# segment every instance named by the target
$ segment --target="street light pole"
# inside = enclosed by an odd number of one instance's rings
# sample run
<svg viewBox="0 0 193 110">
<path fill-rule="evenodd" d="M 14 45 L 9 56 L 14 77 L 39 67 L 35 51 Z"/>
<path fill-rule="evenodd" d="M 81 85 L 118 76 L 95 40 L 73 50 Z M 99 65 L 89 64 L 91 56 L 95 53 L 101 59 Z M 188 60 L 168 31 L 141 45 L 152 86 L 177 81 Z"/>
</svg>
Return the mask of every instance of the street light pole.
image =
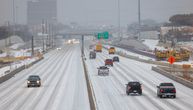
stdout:
<svg viewBox="0 0 193 110">
<path fill-rule="evenodd" d="M 15 35 L 15 0 L 11 1 L 13 2 L 12 5 L 12 12 L 13 16 L 12 14 L 13 20 L 13 35 Z M 9 45 L 11 45 L 11 38 L 9 36 Z"/>
<path fill-rule="evenodd" d="M 123 37 L 119 34 L 121 34 L 120 31 L 121 31 L 120 26 L 121 25 L 120 22 L 120 0 L 118 0 L 118 37 L 120 38 L 120 42 L 122 38 L 120 37 Z"/>
<path fill-rule="evenodd" d="M 141 9 L 140 4 L 140 0 L 138 0 L 138 24 L 139 22 L 138 27 L 138 32 L 139 36 L 138 34 L 138 39 L 140 39 L 141 33 L 140 34 L 141 28 L 141 16 L 140 7 Z"/>
</svg>

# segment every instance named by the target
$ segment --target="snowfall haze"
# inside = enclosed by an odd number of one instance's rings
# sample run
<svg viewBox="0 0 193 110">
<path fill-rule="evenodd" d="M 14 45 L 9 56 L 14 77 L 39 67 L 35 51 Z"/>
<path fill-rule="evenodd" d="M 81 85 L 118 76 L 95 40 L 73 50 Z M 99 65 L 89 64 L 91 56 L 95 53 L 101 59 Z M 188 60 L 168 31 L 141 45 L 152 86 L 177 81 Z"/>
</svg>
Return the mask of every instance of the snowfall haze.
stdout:
<svg viewBox="0 0 193 110">
<path fill-rule="evenodd" d="M 82 25 L 101 25 L 106 24 L 117 25 L 118 23 L 118 0 L 57 0 L 57 17 L 58 21 L 64 23 L 62 24 L 67 24 L 71 22 L 76 22 Z M 163 22 L 168 21 L 169 17 L 175 14 L 188 14 L 193 12 L 193 0 L 141 0 L 141 19 L 151 19 L 155 20 L 159 22 Z M 138 3 L 137 5 L 138 0 L 120 0 L 120 11 L 121 25 L 124 26 L 133 22 L 137 21 L 138 17 Z M 12 21 L 12 0 L 1 0 L 0 3 L 0 24 L 4 24 L 7 21 Z M 27 1 L 23 0 L 15 0 L 15 6 L 17 7 L 16 14 L 17 14 L 16 18 L 18 23 L 25 24 L 27 21 Z"/>
</svg>

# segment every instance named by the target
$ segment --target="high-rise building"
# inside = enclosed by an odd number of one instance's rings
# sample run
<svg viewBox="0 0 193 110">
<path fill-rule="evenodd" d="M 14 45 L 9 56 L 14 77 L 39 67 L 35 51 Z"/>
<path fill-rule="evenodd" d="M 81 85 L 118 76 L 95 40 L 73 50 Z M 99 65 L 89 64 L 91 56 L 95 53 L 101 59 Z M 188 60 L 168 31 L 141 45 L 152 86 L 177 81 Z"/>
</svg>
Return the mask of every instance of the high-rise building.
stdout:
<svg viewBox="0 0 193 110">
<path fill-rule="evenodd" d="M 57 0 L 30 0 L 32 1 L 28 1 L 27 12 L 27 21 L 28 25 L 34 25 L 41 24 L 43 19 L 45 21 L 46 21 L 50 23 L 54 22 L 56 21 L 57 13 Z"/>
</svg>

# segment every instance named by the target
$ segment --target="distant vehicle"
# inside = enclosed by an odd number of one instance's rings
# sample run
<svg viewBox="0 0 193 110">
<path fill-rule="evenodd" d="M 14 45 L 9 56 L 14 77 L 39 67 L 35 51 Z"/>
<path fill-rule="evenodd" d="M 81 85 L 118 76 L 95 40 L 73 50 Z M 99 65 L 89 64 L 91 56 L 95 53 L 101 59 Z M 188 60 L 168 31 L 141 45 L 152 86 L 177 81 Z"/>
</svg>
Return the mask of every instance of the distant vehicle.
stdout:
<svg viewBox="0 0 193 110">
<path fill-rule="evenodd" d="M 106 75 L 109 75 L 109 68 L 105 66 L 100 66 L 98 69 L 97 67 L 98 71 L 98 75 L 104 75 L 102 76 Z"/>
<path fill-rule="evenodd" d="M 61 48 L 57 48 L 57 50 L 61 50 Z"/>
<path fill-rule="evenodd" d="M 176 90 L 174 85 L 172 84 L 174 83 L 160 83 L 159 87 L 158 85 L 157 88 L 157 96 L 161 98 L 164 97 L 171 97 L 176 98 Z"/>
<path fill-rule="evenodd" d="M 119 62 L 119 57 L 118 56 L 114 56 L 113 58 L 113 62 Z"/>
<path fill-rule="evenodd" d="M 41 80 L 39 76 L 37 75 L 30 75 L 27 80 L 27 87 L 31 87 L 32 86 L 37 87 L 35 86 L 40 87 L 41 85 Z"/>
<path fill-rule="evenodd" d="M 90 51 L 89 56 L 90 59 L 95 59 L 96 57 L 96 53 L 94 51 Z"/>
<path fill-rule="evenodd" d="M 109 51 L 109 54 L 115 54 L 115 48 L 114 47 L 110 47 L 108 51 Z"/>
<path fill-rule="evenodd" d="M 106 59 L 105 62 L 105 66 L 109 65 L 112 66 L 113 66 L 113 60 L 111 59 Z"/>
<path fill-rule="evenodd" d="M 93 45 L 89 45 L 89 49 L 92 49 L 93 47 Z"/>
<path fill-rule="evenodd" d="M 102 44 L 97 44 L 95 50 L 97 52 L 102 52 Z"/>
<path fill-rule="evenodd" d="M 129 95 L 131 93 L 139 93 L 137 94 L 142 95 L 142 88 L 141 83 L 136 81 L 137 82 L 128 82 L 128 84 L 126 84 L 126 94 Z"/>
</svg>

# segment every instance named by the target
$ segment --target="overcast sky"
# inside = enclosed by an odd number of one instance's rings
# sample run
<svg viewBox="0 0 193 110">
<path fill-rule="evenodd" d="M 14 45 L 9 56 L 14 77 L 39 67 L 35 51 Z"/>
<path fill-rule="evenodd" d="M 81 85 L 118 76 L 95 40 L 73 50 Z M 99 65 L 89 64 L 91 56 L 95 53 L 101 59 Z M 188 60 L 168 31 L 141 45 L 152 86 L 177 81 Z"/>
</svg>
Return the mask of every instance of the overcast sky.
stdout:
<svg viewBox="0 0 193 110">
<path fill-rule="evenodd" d="M 58 0 L 58 21 L 63 23 L 65 24 L 69 24 L 69 22 L 76 22 L 82 25 L 93 25 L 97 24 L 101 25 L 104 24 L 111 25 L 109 24 L 116 25 L 118 24 L 118 0 Z M 193 13 L 193 0 L 141 0 L 141 19 L 151 19 L 155 20 L 159 22 L 168 21 L 169 17 L 175 14 Z M 133 22 L 137 21 L 138 15 L 138 7 L 137 1 L 139 0 L 120 0 L 121 16 L 120 15 L 121 21 L 121 25 L 124 26 Z M 12 0 L 0 0 L 0 21 L 1 25 L 4 21 L 12 20 L 12 7 Z M 26 23 L 26 1 L 28 0 L 14 0 L 16 1 L 17 9 L 17 22 L 22 23 Z"/>
</svg>

